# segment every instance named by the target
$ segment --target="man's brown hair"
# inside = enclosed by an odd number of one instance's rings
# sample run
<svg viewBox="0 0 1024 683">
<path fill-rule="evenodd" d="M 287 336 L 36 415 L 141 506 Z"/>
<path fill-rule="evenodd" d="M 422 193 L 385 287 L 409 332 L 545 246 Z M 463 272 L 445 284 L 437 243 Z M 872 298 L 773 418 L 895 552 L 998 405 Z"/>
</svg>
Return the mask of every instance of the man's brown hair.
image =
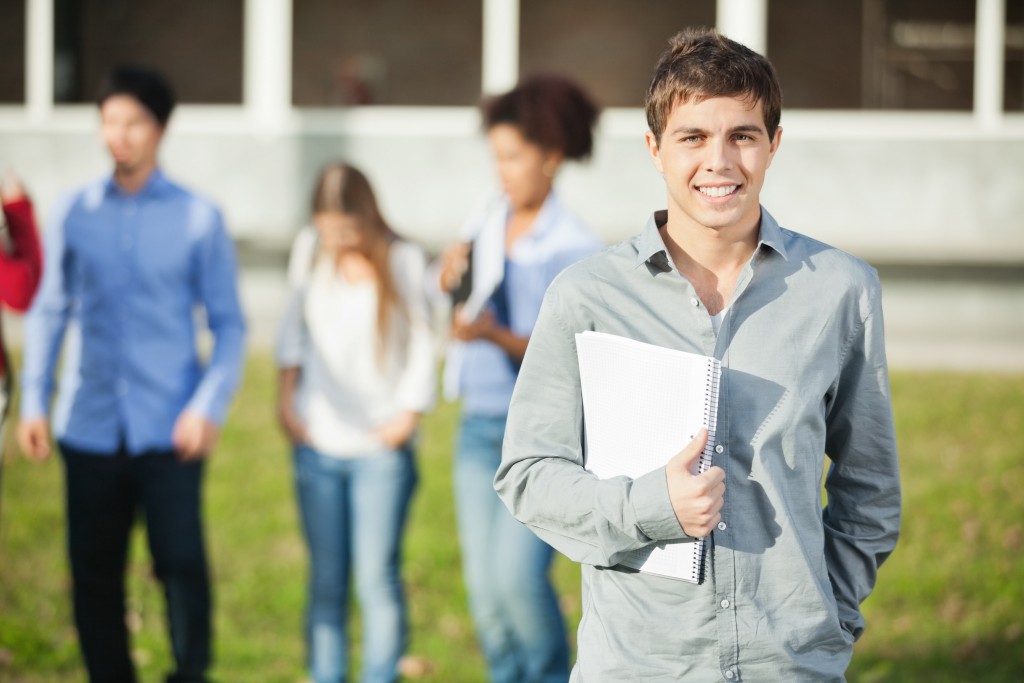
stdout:
<svg viewBox="0 0 1024 683">
<path fill-rule="evenodd" d="M 697 102 L 716 97 L 735 97 L 748 98 L 752 106 L 762 101 L 766 130 L 772 139 L 780 122 L 782 95 L 775 70 L 766 58 L 745 46 L 722 35 L 714 29 L 702 28 L 687 28 L 669 39 L 669 46 L 659 60 L 645 98 L 645 109 L 649 127 L 659 144 L 672 109 L 679 103 Z"/>
</svg>

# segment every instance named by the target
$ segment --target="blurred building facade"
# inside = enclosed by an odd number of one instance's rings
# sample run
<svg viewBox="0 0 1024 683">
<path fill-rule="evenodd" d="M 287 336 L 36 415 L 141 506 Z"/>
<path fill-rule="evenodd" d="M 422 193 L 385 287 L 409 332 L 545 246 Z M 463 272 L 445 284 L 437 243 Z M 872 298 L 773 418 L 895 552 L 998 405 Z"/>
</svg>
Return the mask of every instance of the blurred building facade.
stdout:
<svg viewBox="0 0 1024 683">
<path fill-rule="evenodd" d="M 181 101 L 162 154 L 168 173 L 210 195 L 224 206 L 235 238 L 256 244 L 283 245 L 306 219 L 310 184 L 321 164 L 340 156 L 365 169 L 377 186 L 385 213 L 397 229 L 433 248 L 453 238 L 464 220 L 496 187 L 475 107 L 482 96 L 512 87 L 519 76 L 539 70 L 563 72 L 582 81 L 605 108 L 593 161 L 566 169 L 559 182 L 562 195 L 610 242 L 639 230 L 650 210 L 664 204 L 664 186 L 646 156 L 642 99 L 653 66 L 670 35 L 686 25 L 711 25 L 771 57 L 779 72 L 784 92 L 783 145 L 765 185 L 765 203 L 781 223 L 876 261 L 906 264 L 1024 264 L 1024 2 L 1020 0 L 438 0 L 7 0 L 0 4 L 0 166 L 15 167 L 37 197 L 42 215 L 59 193 L 109 169 L 96 135 L 97 115 L 91 100 L 100 74 L 111 65 L 130 61 L 159 67 L 175 82 Z"/>
</svg>

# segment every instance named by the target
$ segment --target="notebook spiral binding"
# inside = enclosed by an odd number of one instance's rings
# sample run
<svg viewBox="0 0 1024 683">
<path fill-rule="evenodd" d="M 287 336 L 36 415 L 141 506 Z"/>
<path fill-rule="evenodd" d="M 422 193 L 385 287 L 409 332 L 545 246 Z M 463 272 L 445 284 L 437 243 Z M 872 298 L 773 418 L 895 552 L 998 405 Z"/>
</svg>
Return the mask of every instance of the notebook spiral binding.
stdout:
<svg viewBox="0 0 1024 683">
<path fill-rule="evenodd" d="M 706 444 L 699 460 L 698 471 L 703 473 L 711 466 L 716 442 L 716 434 L 720 376 L 720 362 L 716 359 L 709 359 L 707 365 L 706 393 L 707 399 L 704 408 L 704 423 L 708 432 L 708 436 Z M 707 539 L 702 539 L 693 559 L 694 565 L 694 575 L 698 577 L 698 582 L 703 582 L 704 570 L 704 556 L 707 546 Z"/>
</svg>

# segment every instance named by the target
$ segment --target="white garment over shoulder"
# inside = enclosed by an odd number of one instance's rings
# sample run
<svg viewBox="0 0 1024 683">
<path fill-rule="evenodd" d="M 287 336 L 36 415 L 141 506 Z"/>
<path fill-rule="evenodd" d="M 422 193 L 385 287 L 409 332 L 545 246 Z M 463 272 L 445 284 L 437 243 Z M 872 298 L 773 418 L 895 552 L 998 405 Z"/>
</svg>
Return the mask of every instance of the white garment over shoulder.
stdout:
<svg viewBox="0 0 1024 683">
<path fill-rule="evenodd" d="M 295 399 L 297 413 L 304 422 L 314 448 L 335 457 L 353 457 L 380 451 L 384 446 L 373 430 L 398 416 L 403 411 L 425 412 L 433 405 L 435 392 L 435 350 L 423 284 L 426 261 L 421 249 L 405 241 L 395 241 L 390 250 L 392 277 L 409 314 L 408 321 L 395 311 L 391 330 L 407 329 L 407 344 L 399 343 L 400 334 L 392 335 L 382 359 L 378 352 L 377 313 L 377 289 L 372 281 L 349 283 L 328 259 L 316 259 L 305 283 L 294 290 L 281 327 L 277 353 L 279 367 L 300 367 L 301 373 Z"/>
</svg>

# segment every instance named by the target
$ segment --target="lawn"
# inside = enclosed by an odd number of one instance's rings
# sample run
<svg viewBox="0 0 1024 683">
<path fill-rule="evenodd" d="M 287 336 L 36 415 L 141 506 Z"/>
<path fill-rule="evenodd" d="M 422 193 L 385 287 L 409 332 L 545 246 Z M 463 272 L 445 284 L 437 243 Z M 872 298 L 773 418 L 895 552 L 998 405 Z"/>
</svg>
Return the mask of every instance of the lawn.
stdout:
<svg viewBox="0 0 1024 683">
<path fill-rule="evenodd" d="M 864 606 L 869 628 L 857 647 L 848 680 L 869 683 L 881 681 L 1017 681 L 1024 675 L 1024 377 L 933 373 L 896 373 L 893 385 L 904 481 L 905 519 L 900 546 L 881 572 L 878 589 Z M 274 371 L 267 356 L 255 356 L 248 365 L 246 379 L 206 478 L 206 514 L 216 591 L 217 663 L 213 673 L 218 682 L 295 683 L 303 679 L 301 626 L 306 559 L 297 524 L 288 451 L 273 420 Z M 64 548 L 61 470 L 56 460 L 40 464 L 9 456 L 4 468 L 0 540 L 0 682 L 29 683 L 84 681 L 71 625 Z M 461 581 L 450 482 L 450 452 L 455 416 L 452 406 L 442 405 L 423 425 L 419 462 L 420 480 L 406 542 L 405 575 L 409 589 L 412 624 L 411 652 L 427 671 L 419 680 L 450 683 L 484 681 L 482 662 L 473 637 Z M 142 534 L 133 537 L 129 623 L 134 633 L 134 654 L 144 683 L 160 682 L 169 662 L 159 588 L 152 578 Z M 573 631 L 579 618 L 578 568 L 560 556 L 553 571 Z"/>
</svg>

